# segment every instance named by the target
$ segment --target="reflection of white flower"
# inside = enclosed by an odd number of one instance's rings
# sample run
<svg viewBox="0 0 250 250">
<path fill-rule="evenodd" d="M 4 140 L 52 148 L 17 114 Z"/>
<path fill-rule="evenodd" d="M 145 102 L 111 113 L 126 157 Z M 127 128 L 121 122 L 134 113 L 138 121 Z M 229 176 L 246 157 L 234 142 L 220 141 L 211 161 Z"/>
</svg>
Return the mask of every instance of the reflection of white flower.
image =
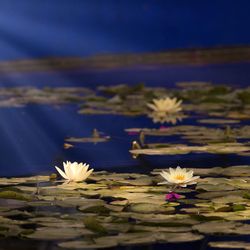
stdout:
<svg viewBox="0 0 250 250">
<path fill-rule="evenodd" d="M 173 98 L 165 97 L 166 98 L 154 99 L 153 98 L 153 103 L 148 103 L 147 106 L 153 111 L 159 113 L 165 114 L 169 114 L 176 113 L 182 110 L 181 106 L 182 100 L 177 101 L 177 98 Z"/>
<path fill-rule="evenodd" d="M 165 113 L 159 112 L 153 112 L 147 115 L 152 119 L 154 123 L 170 123 L 175 125 L 177 122 L 182 121 L 182 120 L 184 116 L 181 114 L 175 113 L 177 114 L 167 114 L 164 112 Z"/>
<path fill-rule="evenodd" d="M 67 180 L 71 182 L 79 182 L 84 180 L 88 178 L 88 177 L 93 171 L 93 169 L 88 170 L 89 165 L 88 165 L 85 163 L 78 163 L 76 162 L 72 163 L 69 161 L 65 162 L 67 163 L 63 162 L 64 169 L 64 173 L 60 168 L 56 167 L 55 167 L 62 177 Z"/>
<path fill-rule="evenodd" d="M 196 184 L 197 182 L 195 181 L 201 177 L 197 176 L 193 176 L 193 172 L 192 170 L 188 171 L 186 170 L 188 169 L 184 168 L 183 169 L 178 166 L 176 169 L 170 168 L 169 167 L 169 172 L 162 171 L 160 174 L 166 181 L 158 184 L 160 184 L 177 185 L 175 186 L 185 187 L 188 185 Z"/>
</svg>

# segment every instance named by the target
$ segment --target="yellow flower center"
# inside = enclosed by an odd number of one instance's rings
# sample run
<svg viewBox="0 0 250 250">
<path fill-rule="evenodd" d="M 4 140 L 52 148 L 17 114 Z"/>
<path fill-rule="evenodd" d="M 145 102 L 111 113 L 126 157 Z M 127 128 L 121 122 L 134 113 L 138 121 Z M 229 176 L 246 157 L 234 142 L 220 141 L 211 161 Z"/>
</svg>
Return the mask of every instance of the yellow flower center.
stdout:
<svg viewBox="0 0 250 250">
<path fill-rule="evenodd" d="M 179 174 L 175 176 L 175 179 L 181 181 L 185 180 L 185 175 L 181 174 Z"/>
</svg>

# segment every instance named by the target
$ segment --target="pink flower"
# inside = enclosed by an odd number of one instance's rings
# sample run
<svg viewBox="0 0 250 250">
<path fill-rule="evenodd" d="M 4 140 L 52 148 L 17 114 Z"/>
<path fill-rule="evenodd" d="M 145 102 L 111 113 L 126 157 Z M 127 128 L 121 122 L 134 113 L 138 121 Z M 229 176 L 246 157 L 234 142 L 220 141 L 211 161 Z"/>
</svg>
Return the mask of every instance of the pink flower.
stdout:
<svg viewBox="0 0 250 250">
<path fill-rule="evenodd" d="M 165 126 L 160 126 L 160 128 L 158 129 L 163 130 L 167 130 L 169 128 Z"/>
<path fill-rule="evenodd" d="M 140 133 L 137 131 L 130 131 L 129 130 L 128 135 L 138 135 Z"/>
<path fill-rule="evenodd" d="M 166 201 L 175 201 L 179 199 L 180 199 L 181 196 L 178 194 L 174 192 L 172 192 L 168 193 L 165 197 Z"/>
</svg>

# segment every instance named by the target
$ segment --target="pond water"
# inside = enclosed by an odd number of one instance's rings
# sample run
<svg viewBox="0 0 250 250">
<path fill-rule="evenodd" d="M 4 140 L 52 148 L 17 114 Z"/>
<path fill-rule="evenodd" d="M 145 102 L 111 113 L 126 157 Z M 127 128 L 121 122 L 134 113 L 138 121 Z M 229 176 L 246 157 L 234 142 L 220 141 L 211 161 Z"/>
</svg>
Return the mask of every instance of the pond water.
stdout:
<svg viewBox="0 0 250 250">
<path fill-rule="evenodd" d="M 140 127 L 158 128 L 159 124 L 154 124 L 151 119 L 144 115 L 132 117 L 117 115 L 79 115 L 77 112 L 79 104 L 44 105 L 30 104 L 20 107 L 4 107 L 0 108 L 1 124 L 1 134 L 2 142 L 0 148 L 2 156 L 0 160 L 0 176 L 16 176 L 40 173 L 45 173 L 50 170 L 52 166 L 66 159 L 89 162 L 98 169 L 117 169 L 117 171 L 144 171 L 143 167 L 147 166 L 152 167 L 153 162 L 145 158 L 134 160 L 128 152 L 136 136 L 128 136 L 124 130 L 127 128 Z M 0 87 L 16 87 L 29 86 L 41 88 L 48 87 L 86 87 L 94 89 L 98 86 L 105 84 L 105 86 L 124 83 L 132 85 L 142 81 L 148 86 L 157 86 L 174 87 L 175 83 L 185 81 L 207 81 L 217 85 L 221 83 L 247 87 L 250 81 L 249 64 L 245 63 L 231 64 L 218 65 L 186 66 L 138 66 L 131 68 L 104 70 L 81 70 L 54 72 L 5 73 L 0 75 Z M 185 158 L 185 166 L 190 167 L 208 166 L 217 164 L 226 166 L 237 162 L 241 164 L 247 163 L 244 159 L 233 156 L 192 155 Z M 112 137 L 112 139 L 104 144 L 100 143 L 94 144 L 79 144 L 72 150 L 63 150 L 63 144 L 66 137 L 88 137 L 95 128 Z M 172 156 L 163 160 L 153 159 L 160 164 L 167 163 L 166 167 L 171 165 L 182 164 L 183 158 Z M 188 117 L 178 124 L 184 125 L 188 124 L 195 125 L 197 119 L 202 119 L 203 114 L 195 119 Z M 243 124 L 248 122 L 243 120 Z"/>
<path fill-rule="evenodd" d="M 250 107 L 248 83 L 250 81 L 249 64 L 236 64 L 189 66 L 158 66 L 126 68 L 114 70 L 106 70 L 22 73 L 7 73 L 0 76 L 1 157 L 0 162 L 0 248 L 5 249 L 58 249 L 184 249 L 222 249 L 224 243 L 226 249 L 231 241 L 237 241 L 239 246 L 249 247 L 250 193 Z M 179 166 L 194 169 L 194 174 L 202 177 L 196 185 L 178 190 L 182 198 L 174 202 L 165 202 L 165 195 L 171 190 L 166 186 L 156 185 L 161 181 L 160 170 Z M 154 98 L 167 95 L 183 100 L 183 116 L 175 122 L 156 123 L 150 118 L 145 110 L 146 104 Z M 56 172 L 54 166 L 62 167 L 62 163 L 68 161 L 86 162 L 96 171 L 83 183 L 63 183 L 59 176 L 50 176 Z M 139 147 L 131 147 L 135 140 Z M 121 83 L 128 84 L 112 88 Z M 174 86 L 181 81 L 183 85 Z M 146 84 L 135 85 L 142 82 Z"/>
<path fill-rule="evenodd" d="M 239 165 L 249 164 L 249 159 L 245 157 L 239 157 L 236 155 L 220 155 L 196 154 L 164 156 L 142 156 L 136 159 L 132 158 L 129 152 L 133 141 L 138 139 L 138 135 L 129 135 L 124 129 L 131 128 L 159 128 L 159 125 L 153 123 L 151 119 L 146 116 L 132 117 L 117 115 L 79 115 L 77 105 L 70 104 L 56 107 L 49 105 L 31 105 L 21 108 L 4 108 L 0 109 L 1 123 L 1 133 L 2 142 L 0 148 L 2 156 L 0 159 L 0 176 L 25 176 L 33 174 L 46 174 L 53 170 L 54 165 L 61 165 L 62 162 L 68 160 L 72 161 L 87 162 L 97 170 L 105 170 L 123 172 L 149 172 L 156 167 L 168 167 L 180 165 L 187 167 L 209 167 Z M 94 127 L 112 138 L 109 141 L 101 143 L 77 143 L 73 149 L 64 149 L 63 146 L 65 137 L 88 137 L 91 135 Z M 183 120 L 179 125 L 194 125 L 198 123 L 191 117 Z M 176 138 L 168 138 L 168 142 L 176 142 Z M 157 138 L 156 141 L 161 142 L 163 138 Z M 200 119 L 205 117 L 199 116 Z M 245 120 L 243 124 L 247 123 Z M 170 127 L 174 125 L 167 125 Z"/>
</svg>

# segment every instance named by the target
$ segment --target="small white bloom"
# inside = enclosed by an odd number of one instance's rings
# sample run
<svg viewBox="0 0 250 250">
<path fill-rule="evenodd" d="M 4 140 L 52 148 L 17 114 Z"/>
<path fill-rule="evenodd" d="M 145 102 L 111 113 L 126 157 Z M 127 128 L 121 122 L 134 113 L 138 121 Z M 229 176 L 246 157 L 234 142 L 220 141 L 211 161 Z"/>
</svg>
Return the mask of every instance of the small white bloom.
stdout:
<svg viewBox="0 0 250 250">
<path fill-rule="evenodd" d="M 78 182 L 83 181 L 88 178 L 88 176 L 92 173 L 94 169 L 92 169 L 88 170 L 89 165 L 88 165 L 85 163 L 78 163 L 76 162 L 72 163 L 69 161 L 65 162 L 67 163 L 63 162 L 64 170 L 64 172 L 59 168 L 56 166 L 55 167 L 62 177 L 70 182 Z"/>
<path fill-rule="evenodd" d="M 170 168 L 169 167 L 169 172 L 162 171 L 160 174 L 166 181 L 158 184 L 178 185 L 177 186 L 185 187 L 188 185 L 196 184 L 198 179 L 201 177 L 197 176 L 193 176 L 193 172 L 192 170 L 188 171 L 186 170 L 188 169 L 184 168 L 183 169 L 178 166 L 176 169 Z"/>
<path fill-rule="evenodd" d="M 153 98 L 153 103 L 148 103 L 147 105 L 152 111 L 162 114 L 160 115 L 171 114 L 176 113 L 181 111 L 182 110 L 181 106 L 182 100 L 177 101 L 177 98 L 173 98 L 165 97 L 166 98 L 154 99 Z"/>
</svg>

